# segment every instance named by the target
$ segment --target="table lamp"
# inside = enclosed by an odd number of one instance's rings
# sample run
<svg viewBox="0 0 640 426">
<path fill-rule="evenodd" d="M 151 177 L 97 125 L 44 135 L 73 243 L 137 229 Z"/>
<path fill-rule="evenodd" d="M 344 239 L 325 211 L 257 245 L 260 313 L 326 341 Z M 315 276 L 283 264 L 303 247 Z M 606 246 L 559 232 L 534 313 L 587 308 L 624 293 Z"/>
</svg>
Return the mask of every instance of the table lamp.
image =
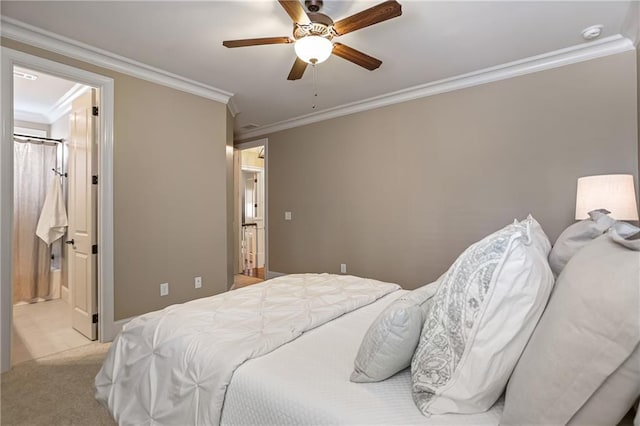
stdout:
<svg viewBox="0 0 640 426">
<path fill-rule="evenodd" d="M 610 216 L 614 219 L 628 221 L 638 221 L 639 217 L 637 207 L 633 176 L 629 174 L 613 174 L 609 175 L 604 175 L 588 176 L 579 178 L 577 184 L 577 189 L 575 219 L 580 220 L 588 218 L 588 213 L 593 210 L 600 209 L 605 209 L 611 212 Z"/>
</svg>

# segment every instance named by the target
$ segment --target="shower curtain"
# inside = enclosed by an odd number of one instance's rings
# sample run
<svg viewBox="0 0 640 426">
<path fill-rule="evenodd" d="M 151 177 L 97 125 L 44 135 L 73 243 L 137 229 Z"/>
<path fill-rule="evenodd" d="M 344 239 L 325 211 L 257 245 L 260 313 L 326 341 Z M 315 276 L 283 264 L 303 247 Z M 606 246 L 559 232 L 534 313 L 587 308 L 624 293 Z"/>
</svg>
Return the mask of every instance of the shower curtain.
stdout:
<svg viewBox="0 0 640 426">
<path fill-rule="evenodd" d="M 13 267 L 13 302 L 33 302 L 40 298 L 50 298 L 50 280 L 51 248 L 35 235 L 36 228 L 45 198 L 47 189 L 54 173 L 52 169 L 56 167 L 56 144 L 22 142 L 14 141 L 14 202 Z"/>
</svg>

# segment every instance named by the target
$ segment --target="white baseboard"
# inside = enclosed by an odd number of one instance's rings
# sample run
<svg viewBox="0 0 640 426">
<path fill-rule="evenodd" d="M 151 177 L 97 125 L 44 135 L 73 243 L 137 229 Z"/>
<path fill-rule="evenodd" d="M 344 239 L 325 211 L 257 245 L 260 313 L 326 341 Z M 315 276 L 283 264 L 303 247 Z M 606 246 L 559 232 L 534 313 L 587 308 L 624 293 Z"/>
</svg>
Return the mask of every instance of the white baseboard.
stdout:
<svg viewBox="0 0 640 426">
<path fill-rule="evenodd" d="M 61 298 L 61 279 L 62 273 L 61 269 L 52 269 L 50 272 L 50 292 L 49 299 L 57 299 Z"/>
<path fill-rule="evenodd" d="M 63 299 L 66 303 L 70 303 L 69 292 L 69 291 L 68 287 L 62 286 L 60 288 L 61 292 L 60 294 L 62 301 Z"/>
<path fill-rule="evenodd" d="M 283 276 L 288 274 L 274 271 L 267 270 L 265 275 L 265 279 L 267 280 L 278 277 Z"/>
</svg>

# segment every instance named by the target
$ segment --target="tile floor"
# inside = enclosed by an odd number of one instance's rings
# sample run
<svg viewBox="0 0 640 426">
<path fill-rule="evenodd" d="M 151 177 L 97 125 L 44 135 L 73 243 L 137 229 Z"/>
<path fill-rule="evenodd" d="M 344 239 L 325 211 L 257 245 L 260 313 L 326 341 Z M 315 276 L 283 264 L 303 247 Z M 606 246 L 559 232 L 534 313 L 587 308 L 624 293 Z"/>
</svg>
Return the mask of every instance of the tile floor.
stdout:
<svg viewBox="0 0 640 426">
<path fill-rule="evenodd" d="M 32 359 L 36 359 L 45 356 L 88 344 L 92 342 L 71 327 L 71 311 L 69 305 L 62 298 L 48 301 L 30 304 L 15 305 L 13 308 L 12 361 L 13 365 Z"/>
</svg>

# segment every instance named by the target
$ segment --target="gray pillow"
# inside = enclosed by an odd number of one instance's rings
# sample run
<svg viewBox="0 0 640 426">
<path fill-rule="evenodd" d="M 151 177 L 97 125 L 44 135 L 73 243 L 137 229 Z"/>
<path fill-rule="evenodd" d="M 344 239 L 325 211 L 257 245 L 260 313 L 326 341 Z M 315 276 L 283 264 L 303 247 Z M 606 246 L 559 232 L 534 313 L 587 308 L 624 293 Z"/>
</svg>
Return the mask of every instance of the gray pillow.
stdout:
<svg viewBox="0 0 640 426">
<path fill-rule="evenodd" d="M 507 389 L 501 425 L 545 424 L 554 425 L 583 422 L 597 410 L 597 424 L 615 424 L 624 416 L 639 393 L 640 373 L 637 362 L 640 339 L 640 313 L 638 309 L 640 302 L 640 242 L 624 241 L 613 228 L 609 233 L 598 238 L 581 249 L 568 263 L 560 275 L 547 307 L 511 376 Z"/>
<path fill-rule="evenodd" d="M 617 221 L 607 215 L 611 212 L 604 209 L 589 212 L 590 218 L 581 221 L 571 225 L 563 231 L 557 239 L 549 255 L 549 264 L 555 276 L 557 277 L 570 259 L 584 246 L 607 231 Z"/>
<path fill-rule="evenodd" d="M 629 223 L 628 222 L 617 222 L 611 227 L 610 232 L 611 238 L 616 242 L 628 248 L 636 251 L 640 250 L 640 239 L 637 238 L 633 239 L 627 239 L 635 236 L 640 232 L 640 228 Z"/>
<path fill-rule="evenodd" d="M 636 346 L 636 348 L 626 361 L 611 375 L 604 382 L 571 419 L 568 425 L 574 426 L 595 425 L 618 424 L 625 414 L 634 403 L 640 392 L 640 346 Z"/>
<path fill-rule="evenodd" d="M 432 283 L 421 287 L 401 297 L 395 301 L 382 312 L 371 325 L 364 337 L 354 363 L 354 370 L 351 375 L 350 380 L 354 382 L 375 382 L 387 379 L 398 372 L 409 366 L 414 352 L 417 346 L 420 335 L 430 304 L 430 299 L 435 294 L 440 279 Z"/>
</svg>

